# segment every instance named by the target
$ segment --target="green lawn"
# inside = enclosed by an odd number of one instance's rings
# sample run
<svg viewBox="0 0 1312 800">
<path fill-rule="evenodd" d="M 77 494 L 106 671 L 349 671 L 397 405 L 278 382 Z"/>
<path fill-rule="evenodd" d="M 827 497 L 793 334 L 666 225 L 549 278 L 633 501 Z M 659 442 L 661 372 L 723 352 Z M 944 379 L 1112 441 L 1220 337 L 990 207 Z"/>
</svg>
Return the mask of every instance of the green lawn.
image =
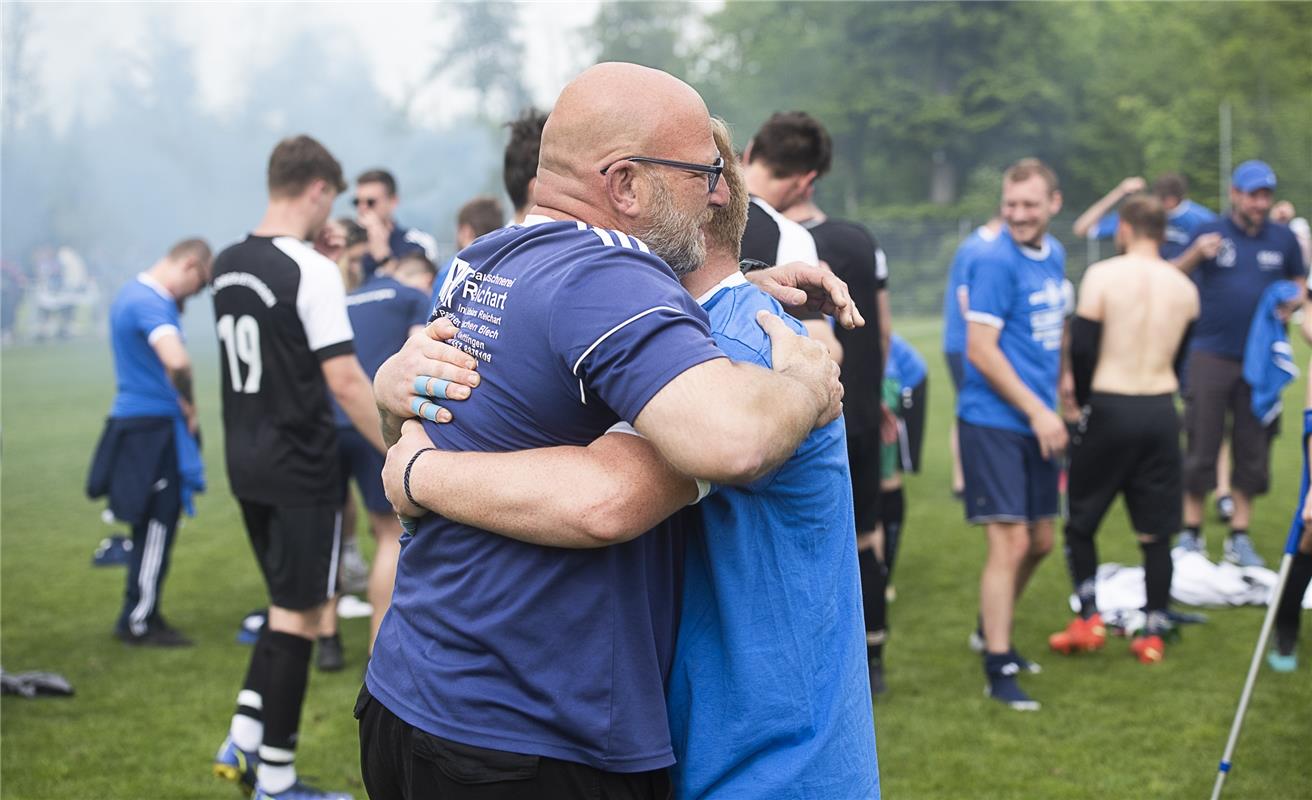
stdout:
<svg viewBox="0 0 1312 800">
<path fill-rule="evenodd" d="M 3 470 L 0 481 L 0 652 L 9 671 L 44 669 L 64 673 L 78 689 L 75 699 L 4 699 L 0 709 L 0 789 L 7 798 L 233 798 L 233 789 L 209 776 L 209 760 L 224 733 L 249 652 L 232 638 L 241 615 L 264 604 L 262 586 L 222 470 L 214 354 L 200 356 L 199 375 L 211 488 L 179 535 L 163 606 L 171 621 L 199 640 L 197 648 L 175 651 L 129 649 L 109 636 L 122 591 L 122 570 L 90 568 L 90 551 L 109 530 L 98 520 L 99 507 L 81 494 L 86 467 L 112 393 L 112 370 L 103 341 L 6 350 L 2 358 Z M 909 517 L 897 572 L 887 696 L 875 707 L 883 785 L 889 798 L 1198 798 L 1209 791 L 1262 617 L 1260 609 L 1215 610 L 1208 625 L 1189 629 L 1160 666 L 1141 667 L 1118 639 L 1094 656 L 1066 659 L 1045 653 L 1045 636 L 1066 624 L 1068 583 L 1059 552 L 1043 566 L 1018 611 L 1017 646 L 1046 667 L 1024 685 L 1046 705 L 1038 715 L 1011 712 L 983 698 L 979 661 L 964 645 L 976 612 L 983 537 L 965 526 L 948 490 L 945 438 L 952 394 L 938 354 L 937 323 L 917 320 L 898 327 L 930 360 L 932 405 L 924 474 L 908 481 Z M 1267 799 L 1312 797 L 1306 750 L 1312 704 L 1312 663 L 1292 675 L 1262 673 L 1226 796 Z M 349 667 L 342 673 L 312 677 L 299 752 L 301 773 L 325 787 L 362 792 L 351 711 L 367 632 L 366 620 L 343 622 Z M 1268 560 L 1277 557 L 1297 492 L 1302 381 L 1287 393 L 1286 432 L 1275 447 L 1273 496 L 1258 505 L 1253 535 Z M 1100 537 L 1103 559 L 1137 563 L 1139 553 L 1118 509 Z M 1220 527 L 1209 525 L 1214 555 L 1219 555 Z"/>
</svg>

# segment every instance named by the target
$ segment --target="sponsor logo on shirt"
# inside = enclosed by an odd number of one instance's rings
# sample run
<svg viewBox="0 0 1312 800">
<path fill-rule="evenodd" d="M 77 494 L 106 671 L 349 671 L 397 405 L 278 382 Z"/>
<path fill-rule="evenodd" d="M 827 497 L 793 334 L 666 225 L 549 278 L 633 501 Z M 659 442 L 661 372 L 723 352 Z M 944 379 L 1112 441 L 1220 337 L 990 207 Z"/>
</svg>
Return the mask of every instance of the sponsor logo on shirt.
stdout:
<svg viewBox="0 0 1312 800">
<path fill-rule="evenodd" d="M 1055 350 L 1060 348 L 1063 333 L 1066 302 L 1066 294 L 1061 283 L 1051 278 L 1045 280 L 1043 288 L 1029 294 L 1029 305 L 1040 307 L 1031 311 L 1030 320 L 1033 340 L 1037 342 L 1046 350 Z"/>
<path fill-rule="evenodd" d="M 1223 239 L 1215 259 L 1215 261 L 1218 267 L 1231 268 L 1235 266 L 1236 260 L 1236 250 L 1233 241 L 1227 239 Z"/>
<path fill-rule="evenodd" d="M 1263 250 L 1258 252 L 1256 259 L 1259 266 L 1262 270 L 1267 271 L 1279 269 L 1284 266 L 1284 259 L 1283 254 L 1278 251 Z"/>
</svg>

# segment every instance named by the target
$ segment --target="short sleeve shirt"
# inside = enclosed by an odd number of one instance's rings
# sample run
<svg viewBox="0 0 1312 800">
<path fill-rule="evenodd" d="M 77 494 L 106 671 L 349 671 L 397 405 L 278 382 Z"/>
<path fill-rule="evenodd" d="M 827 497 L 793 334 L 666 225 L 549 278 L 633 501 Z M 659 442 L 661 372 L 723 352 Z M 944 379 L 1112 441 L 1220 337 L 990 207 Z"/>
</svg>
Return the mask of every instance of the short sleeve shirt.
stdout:
<svg viewBox="0 0 1312 800">
<path fill-rule="evenodd" d="M 1195 233 L 1201 225 L 1215 222 L 1219 217 L 1209 209 L 1186 198 L 1175 208 L 1168 212 L 1167 223 L 1159 253 L 1163 259 L 1170 260 L 1180 255 L 1192 240 Z M 1119 212 L 1111 212 L 1100 219 L 1094 228 L 1090 229 L 1088 238 L 1101 240 L 1113 238 L 1119 223 Z"/>
<path fill-rule="evenodd" d="M 415 228 L 409 228 L 396 224 L 389 236 L 389 245 L 392 258 L 399 258 L 410 253 L 418 253 L 424 255 L 429 261 L 436 262 L 438 255 L 437 240 L 430 234 Z M 366 278 L 371 277 L 377 268 L 378 264 L 369 253 L 365 253 L 361 264 L 362 272 Z"/>
<path fill-rule="evenodd" d="M 1065 252 L 1055 239 L 1048 235 L 1039 249 L 1019 246 L 1005 229 L 994 242 L 975 250 L 971 258 L 968 320 L 1000 329 L 999 348 L 1024 384 L 1050 408 L 1055 408 L 1065 317 L 1074 311 L 1074 290 L 1064 273 Z M 958 400 L 958 416 L 967 423 L 1028 434 L 1032 431 L 1027 418 L 995 391 L 984 376 L 967 360 L 962 388 Z"/>
<path fill-rule="evenodd" d="M 944 330 L 943 351 L 950 354 L 964 352 L 966 343 L 966 324 L 961 309 L 961 299 L 967 292 L 970 277 L 965 273 L 970 262 L 970 252 L 982 243 L 992 242 L 998 235 L 988 228 L 981 226 L 971 233 L 958 247 L 950 267 L 943 303 Z"/>
<path fill-rule="evenodd" d="M 420 520 L 416 535 L 403 537 L 393 598 L 369 665 L 367 681 L 371 693 L 401 719 L 432 734 L 466 744 L 573 761 L 605 770 L 632 772 L 668 767 L 673 761 L 662 688 L 672 659 L 680 537 L 670 522 L 630 542 L 591 551 L 534 546 L 431 515 Z M 618 231 L 530 216 L 530 224 L 488 233 L 459 254 L 439 291 L 438 313 L 460 329 L 453 343 L 479 361 L 480 385 L 468 401 L 450 402 L 454 422 L 426 429 L 445 450 L 499 452 L 592 442 L 618 421 L 632 422 L 656 393 L 678 374 L 723 355 L 711 338 L 706 316 L 647 245 Z"/>
<path fill-rule="evenodd" d="M 214 262 L 213 297 L 216 326 L 220 346 L 221 384 L 227 466 L 232 491 L 240 499 L 274 505 L 309 505 L 340 502 L 336 433 L 321 365 L 325 359 L 354 353 L 353 333 L 346 309 L 344 288 L 338 266 L 296 238 L 251 236 L 221 252 Z"/>
<path fill-rule="evenodd" d="M 365 374 L 372 380 L 383 362 L 403 347 L 412 327 L 424 325 L 428 319 L 431 308 L 428 296 L 389 277 L 374 275 L 346 296 L 346 305 L 354 336 L 356 355 Z M 352 423 L 337 403 L 330 397 L 336 422 L 339 428 L 351 427 Z"/>
<path fill-rule="evenodd" d="M 1304 277 L 1306 270 L 1296 238 L 1287 226 L 1268 221 L 1253 237 L 1241 229 L 1228 216 L 1198 228 L 1194 237 L 1213 232 L 1222 234 L 1222 243 L 1215 258 L 1201 262 L 1194 271 L 1200 294 L 1200 312 L 1191 341 L 1192 349 L 1236 360 L 1241 359 L 1252 318 L 1264 290 L 1275 281 Z"/>
<path fill-rule="evenodd" d="M 110 413 L 110 417 L 178 416 L 180 412 L 177 394 L 153 346 L 162 335 L 177 335 L 181 338 L 178 303 L 162 285 L 144 273 L 122 288 L 111 305 L 109 317 L 116 378 L 116 393 Z"/>
</svg>

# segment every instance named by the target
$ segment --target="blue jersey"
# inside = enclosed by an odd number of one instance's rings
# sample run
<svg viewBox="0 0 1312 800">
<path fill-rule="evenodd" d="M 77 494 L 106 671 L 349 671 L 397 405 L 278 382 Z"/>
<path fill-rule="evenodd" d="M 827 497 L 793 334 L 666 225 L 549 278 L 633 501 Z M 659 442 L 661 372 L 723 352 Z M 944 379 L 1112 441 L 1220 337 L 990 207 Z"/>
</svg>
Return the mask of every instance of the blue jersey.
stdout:
<svg viewBox="0 0 1312 800">
<path fill-rule="evenodd" d="M 155 416 L 175 417 L 181 414 L 178 394 L 168 377 L 164 367 L 153 347 L 153 343 L 161 336 L 173 334 L 181 337 L 179 308 L 177 302 L 167 290 L 150 276 L 143 273 L 121 289 L 110 308 L 110 328 L 116 378 L 116 394 L 109 416 L 117 418 Z"/>
<path fill-rule="evenodd" d="M 961 310 L 961 295 L 970 282 L 966 271 L 971 262 L 970 255 L 975 248 L 995 240 L 998 234 L 983 225 L 971 233 L 958 247 L 951 265 L 943 301 L 944 332 L 943 341 L 943 352 L 951 354 L 964 352 L 966 345 L 966 325 Z"/>
<path fill-rule="evenodd" d="M 1216 231 L 1224 237 L 1216 258 L 1200 262 L 1194 272 L 1200 295 L 1200 312 L 1191 341 L 1193 349 L 1236 360 L 1241 360 L 1252 318 L 1262 294 L 1268 286 L 1279 280 L 1303 277 L 1306 271 L 1296 238 L 1287 226 L 1270 222 L 1265 223 L 1255 236 L 1250 236 L 1228 216 L 1197 229 L 1195 237 Z"/>
<path fill-rule="evenodd" d="M 1159 251 L 1162 258 L 1170 260 L 1181 254 L 1192 240 L 1197 229 L 1202 225 L 1215 222 L 1219 217 L 1209 209 L 1186 198 L 1167 214 L 1167 224 Z M 1100 219 L 1095 227 L 1089 230 L 1089 239 L 1109 239 L 1114 237 L 1119 221 L 1119 212 L 1111 212 Z"/>
<path fill-rule="evenodd" d="M 430 261 L 436 262 L 438 254 L 437 243 L 433 236 L 417 229 L 403 227 L 397 223 L 389 234 L 389 246 L 392 258 L 399 258 L 407 254 L 414 253 L 422 254 Z M 364 253 L 361 265 L 363 275 L 367 278 L 373 275 L 378 265 L 370 253 Z"/>
<path fill-rule="evenodd" d="M 1050 408 L 1055 408 L 1061 361 L 1061 347 L 1065 317 L 1074 310 L 1073 288 L 1064 275 L 1065 251 L 1057 240 L 1048 234 L 1040 249 L 1020 246 L 1005 229 L 993 243 L 973 251 L 967 320 L 1000 329 L 999 347 L 1023 383 Z M 958 402 L 958 417 L 971 424 L 1031 434 L 1030 422 L 1019 410 L 1003 399 L 968 360 Z"/>
<path fill-rule="evenodd" d="M 389 276 L 375 276 L 368 279 L 346 297 L 346 305 L 354 337 L 355 353 L 365 373 L 372 381 L 382 363 L 401 348 L 408 337 L 411 327 L 424 325 L 427 321 L 431 307 L 429 299 L 424 293 L 402 284 Z M 351 420 L 333 399 L 334 418 L 339 428 L 352 427 Z"/>
<path fill-rule="evenodd" d="M 842 419 L 813 432 L 781 468 L 746 487 L 722 487 L 700 503 L 705 534 L 689 539 L 679 637 L 668 692 L 669 717 L 677 762 L 674 768 L 675 797 L 874 798 L 880 794 L 856 555 L 853 503 Z M 754 318 L 761 308 L 783 317 L 798 334 L 805 329 L 736 272 L 703 299 L 715 340 L 731 359 L 770 367 L 771 342 Z"/>
<path fill-rule="evenodd" d="M 625 544 L 589 551 L 530 545 L 429 514 L 420 521 L 415 536 L 403 536 L 394 593 L 369 665 L 366 683 L 374 696 L 404 721 L 437 736 L 475 746 L 562 759 L 612 771 L 635 772 L 665 767 L 673 763 L 663 692 L 673 648 L 680 541 L 669 524 Z M 644 243 L 618 232 L 530 216 L 529 223 L 489 233 L 460 253 L 442 288 L 438 312 L 460 329 L 453 343 L 479 361 L 480 384 L 469 401 L 450 402 L 454 422 L 426 429 L 445 450 L 503 452 L 563 445 L 587 445 L 621 420 L 631 422 L 664 384 L 695 365 L 724 356 L 711 339 L 706 315 Z"/>
<path fill-rule="evenodd" d="M 885 377 L 896 380 L 900 387 L 910 389 L 919 386 L 927 376 L 927 366 L 922 356 L 904 339 L 894 332 L 890 340 L 890 355 L 886 362 Z"/>
</svg>

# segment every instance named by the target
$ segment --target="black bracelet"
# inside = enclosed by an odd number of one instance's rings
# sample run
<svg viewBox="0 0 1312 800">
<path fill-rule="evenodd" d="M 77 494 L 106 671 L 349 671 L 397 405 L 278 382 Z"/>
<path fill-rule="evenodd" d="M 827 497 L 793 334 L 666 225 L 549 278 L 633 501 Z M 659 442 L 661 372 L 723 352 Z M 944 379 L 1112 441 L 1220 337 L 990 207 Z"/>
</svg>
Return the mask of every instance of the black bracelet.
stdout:
<svg viewBox="0 0 1312 800">
<path fill-rule="evenodd" d="M 414 453 L 408 463 L 404 471 L 403 478 L 403 487 L 406 498 L 411 505 L 422 508 L 421 504 L 416 501 L 411 492 L 410 485 L 410 476 L 412 468 L 420 456 L 425 453 L 438 450 L 434 447 L 427 447 L 419 450 Z"/>
</svg>

